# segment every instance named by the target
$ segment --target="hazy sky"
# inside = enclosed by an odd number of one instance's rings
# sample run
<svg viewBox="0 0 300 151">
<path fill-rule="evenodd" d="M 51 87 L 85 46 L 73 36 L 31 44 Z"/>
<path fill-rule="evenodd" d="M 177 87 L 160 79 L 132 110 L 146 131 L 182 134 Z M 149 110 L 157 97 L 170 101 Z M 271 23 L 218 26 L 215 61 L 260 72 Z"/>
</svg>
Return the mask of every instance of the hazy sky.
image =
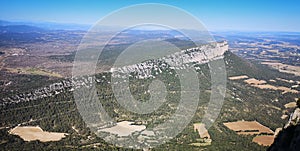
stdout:
<svg viewBox="0 0 300 151">
<path fill-rule="evenodd" d="M 117 9 L 135 4 L 150 3 L 159 3 L 172 5 L 178 7 L 187 11 L 195 16 L 204 23 L 208 30 L 241 30 L 264 31 L 300 31 L 300 0 L 164 0 L 99 0 L 0 0 L 0 19 L 5 20 L 39 21 L 47 21 L 65 23 L 93 24 L 102 17 Z"/>
</svg>

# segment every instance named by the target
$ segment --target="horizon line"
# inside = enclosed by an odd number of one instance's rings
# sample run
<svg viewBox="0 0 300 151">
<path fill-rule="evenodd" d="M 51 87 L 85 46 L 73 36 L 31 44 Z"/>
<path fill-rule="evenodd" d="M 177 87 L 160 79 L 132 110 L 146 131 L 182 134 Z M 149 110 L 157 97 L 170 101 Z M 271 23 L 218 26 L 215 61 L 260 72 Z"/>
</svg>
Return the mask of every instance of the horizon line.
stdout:
<svg viewBox="0 0 300 151">
<path fill-rule="evenodd" d="M 89 29 L 83 31 L 87 31 L 94 26 L 97 23 L 84 23 L 66 22 L 48 21 L 42 20 L 36 21 L 38 20 L 31 20 L 13 19 L 0 19 L 0 21 L 9 22 L 13 24 L 14 23 L 25 23 L 21 25 L 24 25 L 37 27 L 39 26 L 30 25 L 30 23 L 35 24 L 42 24 L 40 23 L 48 24 L 46 23 L 50 24 L 65 25 L 84 26 Z M 208 32 L 212 32 L 210 33 L 217 32 L 240 32 L 251 33 L 266 32 L 273 33 L 271 32 L 281 33 L 279 32 L 294 33 L 300 33 L 300 31 L 286 30 L 270 30 L 256 29 L 258 30 L 252 29 L 221 29 L 223 28 L 215 29 L 210 29 L 207 27 L 206 27 Z M 107 26 L 105 27 L 120 28 L 124 28 L 121 26 Z M 197 30 L 195 29 L 181 29 L 184 30 Z M 64 30 L 68 30 L 66 29 L 61 29 Z M 0 25 L 0 26 L 4 26 L 2 25 Z M 140 30 L 143 31 L 145 30 Z M 150 31 L 152 30 L 147 30 Z M 41 28 L 40 26 L 39 28 Z M 145 31 L 147 31 L 146 29 Z M 153 31 L 155 31 L 154 29 Z M 157 29 L 156 31 L 158 31 Z M 88 26 L 90 27 L 87 27 Z"/>
</svg>

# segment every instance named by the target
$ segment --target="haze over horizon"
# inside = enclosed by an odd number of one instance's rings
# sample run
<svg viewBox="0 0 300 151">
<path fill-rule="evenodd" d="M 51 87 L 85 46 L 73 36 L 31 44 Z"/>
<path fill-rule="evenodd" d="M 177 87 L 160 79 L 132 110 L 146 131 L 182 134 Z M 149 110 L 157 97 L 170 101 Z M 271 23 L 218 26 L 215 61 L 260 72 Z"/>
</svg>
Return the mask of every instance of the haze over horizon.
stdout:
<svg viewBox="0 0 300 151">
<path fill-rule="evenodd" d="M 300 21 L 298 15 L 300 12 L 300 1 L 284 0 L 276 0 L 258 1 L 260 0 L 246 1 L 231 0 L 223 1 L 218 0 L 206 1 L 199 1 L 193 0 L 188 3 L 184 1 L 171 1 L 167 0 L 163 1 L 154 0 L 152 1 L 146 0 L 120 1 L 122 0 L 102 1 L 93 0 L 89 1 L 78 0 L 70 1 L 47 0 L 43 1 L 32 0 L 26 1 L 16 0 L 12 1 L 8 0 L 1 1 L 1 8 L 0 20 L 17 21 L 48 22 L 84 24 L 90 25 L 95 24 L 98 20 L 112 12 L 124 7 L 137 4 L 150 3 L 158 3 L 170 5 L 180 8 L 197 17 L 206 27 L 210 31 L 222 31 L 226 30 L 241 31 L 291 31 L 300 32 Z"/>
</svg>

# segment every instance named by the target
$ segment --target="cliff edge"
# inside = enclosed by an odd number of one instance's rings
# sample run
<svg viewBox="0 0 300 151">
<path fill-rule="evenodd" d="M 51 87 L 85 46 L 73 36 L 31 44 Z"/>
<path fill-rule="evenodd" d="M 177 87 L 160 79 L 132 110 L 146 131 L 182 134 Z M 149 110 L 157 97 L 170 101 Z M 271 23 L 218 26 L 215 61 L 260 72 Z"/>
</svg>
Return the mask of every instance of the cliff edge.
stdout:
<svg viewBox="0 0 300 151">
<path fill-rule="evenodd" d="M 288 123 L 284 126 L 283 130 L 279 132 L 273 143 L 267 150 L 270 151 L 299 151 L 300 149 L 300 106 L 300 100 L 298 100 L 297 103 L 297 107 L 294 111 L 290 116 Z"/>
</svg>

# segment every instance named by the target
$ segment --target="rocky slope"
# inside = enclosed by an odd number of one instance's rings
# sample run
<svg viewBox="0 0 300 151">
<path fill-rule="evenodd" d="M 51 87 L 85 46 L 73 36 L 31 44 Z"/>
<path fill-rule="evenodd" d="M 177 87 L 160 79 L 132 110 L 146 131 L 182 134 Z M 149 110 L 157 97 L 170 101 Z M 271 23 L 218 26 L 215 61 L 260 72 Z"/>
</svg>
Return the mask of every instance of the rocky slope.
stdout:
<svg viewBox="0 0 300 151">
<path fill-rule="evenodd" d="M 288 122 L 282 131 L 281 130 L 275 139 L 274 142 L 268 149 L 268 151 L 299 151 L 300 149 L 300 124 L 299 120 L 300 116 L 299 117 L 300 112 L 300 108 L 299 107 L 295 109 L 295 110 L 290 116 L 290 118 Z"/>
<path fill-rule="evenodd" d="M 185 69 L 187 66 L 194 65 L 190 63 L 203 64 L 208 62 L 214 60 L 222 58 L 225 52 L 228 51 L 228 43 L 225 41 L 222 42 L 212 43 L 189 49 L 183 50 L 174 54 L 166 56 L 162 58 L 154 60 L 150 60 L 137 64 L 122 67 L 110 70 L 112 71 L 114 76 L 122 78 L 129 73 L 135 73 L 137 79 L 152 78 L 163 70 L 170 66 L 170 69 Z M 24 93 L 13 96 L 0 99 L 0 106 L 4 106 L 8 104 L 18 103 L 20 102 L 31 101 L 43 98 L 54 96 L 60 93 L 68 91 L 74 91 L 74 89 L 84 86 L 90 87 L 94 80 L 97 84 L 105 81 L 98 78 L 94 79 L 94 76 L 85 76 L 80 78 L 66 79 L 61 81 L 42 88 L 36 89 L 35 91 L 31 92 Z M 194 68 L 197 70 L 197 67 Z"/>
</svg>

